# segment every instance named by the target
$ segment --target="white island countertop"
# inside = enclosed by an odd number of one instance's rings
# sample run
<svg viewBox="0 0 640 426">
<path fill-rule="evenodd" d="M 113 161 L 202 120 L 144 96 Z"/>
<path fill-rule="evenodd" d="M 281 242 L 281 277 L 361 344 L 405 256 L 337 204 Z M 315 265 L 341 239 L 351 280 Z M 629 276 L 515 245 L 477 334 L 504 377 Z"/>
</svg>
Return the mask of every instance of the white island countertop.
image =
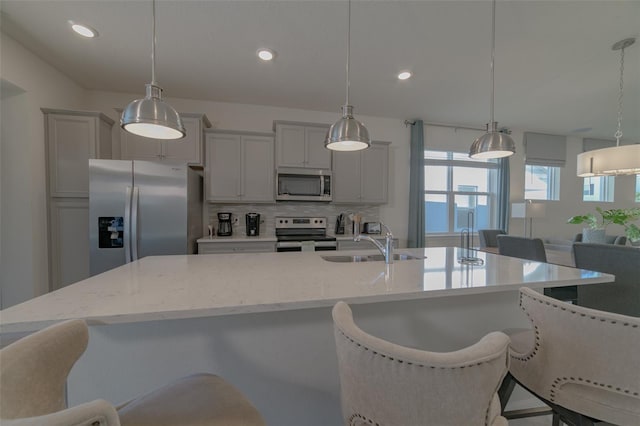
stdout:
<svg viewBox="0 0 640 426">
<path fill-rule="evenodd" d="M 152 256 L 133 262 L 6 309 L 0 312 L 0 332 L 32 331 L 64 319 L 83 318 L 91 324 L 110 324 L 169 319 L 190 318 L 311 308 L 332 306 L 338 299 L 352 303 L 367 303 L 450 296 L 516 290 L 522 286 L 538 288 L 610 282 L 615 279 L 612 275 L 484 253 L 474 252 L 485 264 L 481 266 L 462 265 L 457 262 L 458 248 L 428 248 L 424 249 L 399 249 L 395 252 L 425 257 L 417 260 L 404 260 L 388 265 L 381 261 L 356 263 L 339 263 L 326 261 L 321 256 L 339 256 L 353 254 L 377 254 L 376 250 L 318 252 Z"/>
</svg>

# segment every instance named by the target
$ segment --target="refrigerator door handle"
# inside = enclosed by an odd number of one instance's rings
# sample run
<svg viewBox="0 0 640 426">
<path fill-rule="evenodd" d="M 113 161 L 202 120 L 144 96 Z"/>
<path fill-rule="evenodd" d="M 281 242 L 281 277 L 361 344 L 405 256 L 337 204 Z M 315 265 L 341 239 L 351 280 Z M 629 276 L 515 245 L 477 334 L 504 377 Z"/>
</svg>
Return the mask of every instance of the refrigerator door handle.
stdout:
<svg viewBox="0 0 640 426">
<path fill-rule="evenodd" d="M 126 188 L 125 208 L 124 215 L 124 219 L 123 242 L 125 250 L 125 263 L 129 263 L 132 261 L 131 252 L 131 237 L 131 207 L 132 189 L 129 185 Z"/>
<path fill-rule="evenodd" d="M 134 186 L 132 195 L 131 218 L 131 239 L 132 257 L 132 261 L 138 260 L 138 217 L 139 195 L 139 188 L 136 186 Z"/>
</svg>

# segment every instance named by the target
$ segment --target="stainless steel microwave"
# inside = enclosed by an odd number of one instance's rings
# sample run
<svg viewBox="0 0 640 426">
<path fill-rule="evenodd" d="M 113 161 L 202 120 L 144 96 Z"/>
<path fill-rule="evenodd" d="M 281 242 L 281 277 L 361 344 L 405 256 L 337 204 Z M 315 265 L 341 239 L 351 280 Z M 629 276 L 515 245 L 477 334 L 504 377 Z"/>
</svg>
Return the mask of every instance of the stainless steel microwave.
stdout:
<svg viewBox="0 0 640 426">
<path fill-rule="evenodd" d="M 327 170 L 319 169 L 289 168 L 279 168 L 276 172 L 276 200 L 281 201 L 332 201 L 332 180 L 331 171 Z"/>
</svg>

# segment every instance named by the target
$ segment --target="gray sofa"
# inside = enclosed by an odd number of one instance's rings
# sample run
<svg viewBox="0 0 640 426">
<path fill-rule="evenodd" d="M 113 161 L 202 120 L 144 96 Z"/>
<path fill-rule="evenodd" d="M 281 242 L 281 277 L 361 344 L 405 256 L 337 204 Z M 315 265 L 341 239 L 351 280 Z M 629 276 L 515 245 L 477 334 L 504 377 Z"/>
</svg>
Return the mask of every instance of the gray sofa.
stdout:
<svg viewBox="0 0 640 426">
<path fill-rule="evenodd" d="M 605 235 L 605 244 L 607 244 L 622 245 L 622 246 L 626 245 L 627 240 L 627 236 Z M 574 243 L 577 242 L 582 242 L 583 237 L 583 233 L 577 233 L 573 241 Z"/>
</svg>

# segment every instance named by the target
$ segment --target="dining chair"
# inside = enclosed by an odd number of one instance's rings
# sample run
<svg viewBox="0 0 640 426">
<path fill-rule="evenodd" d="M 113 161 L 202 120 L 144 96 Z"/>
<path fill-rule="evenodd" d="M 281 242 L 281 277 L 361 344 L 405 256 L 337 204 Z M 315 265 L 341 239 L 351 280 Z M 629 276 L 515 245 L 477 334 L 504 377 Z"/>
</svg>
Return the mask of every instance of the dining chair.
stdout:
<svg viewBox="0 0 640 426">
<path fill-rule="evenodd" d="M 506 235 L 497 235 L 498 252 L 502 255 L 520 258 L 534 261 L 543 262 L 547 262 L 546 254 L 543 242 L 540 238 L 529 238 Z"/>
<path fill-rule="evenodd" d="M 504 235 L 497 236 L 499 254 L 518 258 L 547 263 L 546 252 L 543 241 L 539 238 L 528 238 Z M 545 295 L 555 298 L 559 300 L 568 301 L 575 303 L 577 299 L 577 290 L 576 286 L 566 286 L 568 287 L 548 288 L 544 288 Z"/>
<path fill-rule="evenodd" d="M 573 243 L 573 254 L 576 267 L 582 269 L 606 273 L 615 275 L 615 281 L 611 283 L 605 283 L 579 287 L 577 297 L 579 305 L 621 314 L 636 316 L 640 314 L 640 249 L 629 246 L 624 246 L 609 244 Z"/>
<path fill-rule="evenodd" d="M 489 333 L 476 343 L 461 350 L 445 353 L 430 352 L 397 345 L 366 333 L 354 323 L 351 309 L 345 302 L 337 302 L 332 311 L 339 369 L 342 409 L 344 424 L 349 426 L 372 425 L 416 425 L 420 424 L 445 426 L 474 425 L 507 425 L 506 420 L 501 416 L 497 390 L 508 369 L 508 337 L 500 332 Z"/>
<path fill-rule="evenodd" d="M 622 425 L 640 425 L 640 329 L 640 318 L 621 315 L 569 304 L 543 295 L 528 288 L 520 288 L 520 306 L 531 322 L 532 328 L 528 330 L 515 330 L 510 332 L 510 374 L 505 380 L 505 385 L 514 380 L 547 404 L 553 410 L 553 424 L 558 425 L 560 421 L 570 425 L 591 425 L 599 421 Z M 504 405 L 509 395 L 502 399 Z"/>
<path fill-rule="evenodd" d="M 497 235 L 506 235 L 506 232 L 500 229 L 479 229 L 478 233 L 480 244 L 480 248 L 493 247 L 498 247 L 497 240 Z"/>
<path fill-rule="evenodd" d="M 126 425 L 145 426 L 235 425 L 242 426 L 265 425 L 262 417 L 241 392 L 220 377 L 212 374 L 196 374 L 182 378 L 145 395 L 133 399 L 117 407 L 105 400 L 99 399 L 67 408 L 65 397 L 66 379 L 74 364 L 84 352 L 88 344 L 88 328 L 84 320 L 68 320 L 54 325 L 20 339 L 0 350 L 0 423 L 4 426 L 111 426 Z"/>
</svg>

